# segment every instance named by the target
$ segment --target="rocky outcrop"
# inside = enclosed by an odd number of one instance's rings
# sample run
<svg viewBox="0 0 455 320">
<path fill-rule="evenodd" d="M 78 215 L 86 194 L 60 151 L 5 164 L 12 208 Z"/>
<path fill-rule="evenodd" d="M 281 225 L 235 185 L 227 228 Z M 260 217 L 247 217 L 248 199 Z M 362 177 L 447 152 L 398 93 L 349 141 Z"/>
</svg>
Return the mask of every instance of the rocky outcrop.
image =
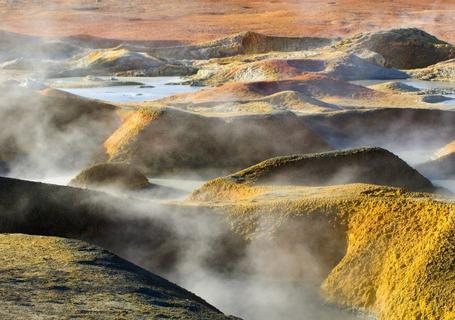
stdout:
<svg viewBox="0 0 455 320">
<path fill-rule="evenodd" d="M 452 45 L 441 40 L 421 30 L 413 28 L 407 29 L 395 29 L 386 31 L 367 33 L 363 33 L 353 37 L 342 40 L 334 46 L 337 48 L 344 49 L 354 53 L 365 49 L 380 54 L 384 59 L 386 67 L 401 69 L 409 69 L 422 68 L 442 61 L 451 59 L 455 57 L 455 49 Z"/>
</svg>

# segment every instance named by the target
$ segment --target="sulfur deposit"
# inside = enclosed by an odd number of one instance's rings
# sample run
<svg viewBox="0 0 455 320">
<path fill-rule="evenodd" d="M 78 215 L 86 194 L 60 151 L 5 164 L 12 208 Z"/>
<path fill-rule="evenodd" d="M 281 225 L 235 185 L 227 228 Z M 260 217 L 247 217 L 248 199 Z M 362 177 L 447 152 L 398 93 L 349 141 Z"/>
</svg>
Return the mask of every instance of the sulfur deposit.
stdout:
<svg viewBox="0 0 455 320">
<path fill-rule="evenodd" d="M 290 185 L 272 185 L 264 183 L 249 184 L 236 182 L 231 179 L 216 179 L 194 192 L 191 201 L 206 206 L 214 206 L 223 210 L 227 216 L 233 230 L 249 239 L 268 237 L 276 238 L 279 243 L 294 243 L 298 238 L 298 234 L 289 230 L 307 230 L 312 236 L 307 241 L 311 253 L 318 263 L 319 274 L 315 275 L 304 271 L 290 275 L 304 281 L 320 281 L 322 295 L 326 300 L 347 308 L 358 308 L 375 315 L 380 319 L 452 319 L 455 314 L 455 284 L 454 279 L 455 243 L 455 205 L 447 199 L 436 200 L 433 195 L 426 193 L 412 193 L 403 189 L 361 184 L 350 184 L 337 186 L 313 187 Z M 300 265 L 297 259 L 295 269 Z M 312 250 L 313 245 L 318 249 Z"/>
</svg>

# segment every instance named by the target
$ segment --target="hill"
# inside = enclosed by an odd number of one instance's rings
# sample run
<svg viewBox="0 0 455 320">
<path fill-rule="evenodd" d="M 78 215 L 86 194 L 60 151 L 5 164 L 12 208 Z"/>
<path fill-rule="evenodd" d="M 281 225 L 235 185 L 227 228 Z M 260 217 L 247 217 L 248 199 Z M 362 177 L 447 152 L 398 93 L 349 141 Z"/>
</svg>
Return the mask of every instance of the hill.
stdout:
<svg viewBox="0 0 455 320">
<path fill-rule="evenodd" d="M 292 153 L 328 150 L 330 147 L 319 137 L 302 125 L 297 116 L 289 112 L 269 114 L 231 117 L 207 117 L 170 108 L 151 108 L 137 111 L 125 120 L 123 124 L 104 144 L 110 161 L 129 162 L 150 175 L 163 174 L 167 172 L 176 172 L 184 170 L 239 168 L 273 156 Z"/>
<path fill-rule="evenodd" d="M 176 317 L 180 319 L 235 319 L 224 315 L 214 307 L 195 295 L 160 277 L 144 270 L 104 250 L 80 241 L 60 238 L 14 234 L 1 234 L 0 239 L 0 246 L 2 253 L 0 279 L 2 283 L 0 294 L 3 307 L 0 313 L 0 317 L 27 318 L 33 317 L 54 318 L 99 318 L 108 319 L 148 317 L 159 318 Z"/>
<path fill-rule="evenodd" d="M 78 175 L 71 180 L 69 184 L 71 186 L 83 188 L 106 190 L 112 189 L 129 190 L 139 190 L 144 189 L 150 186 L 148 179 L 137 169 L 133 166 L 127 164 L 115 163 L 99 163 L 81 171 Z"/>
<path fill-rule="evenodd" d="M 200 72 L 191 77 L 190 82 L 194 84 L 204 84 L 212 86 L 218 86 L 226 83 L 237 82 L 251 82 L 284 80 L 294 78 L 305 75 L 307 73 L 317 73 L 329 76 L 336 79 L 349 81 L 367 79 L 403 79 L 409 77 L 406 73 L 394 69 L 386 68 L 375 61 L 361 55 L 342 52 L 331 52 L 331 49 L 319 50 L 320 55 L 314 55 L 307 58 L 287 57 L 283 56 L 274 58 L 270 58 L 266 56 L 249 56 L 249 61 L 244 61 L 239 58 L 228 63 L 222 60 L 214 60 L 208 61 L 206 65 L 203 64 L 200 68 Z M 329 53 L 324 57 L 325 52 Z"/>
<path fill-rule="evenodd" d="M 214 88 L 203 90 L 194 94 L 186 95 L 190 98 L 197 101 L 211 100 L 212 101 L 221 101 L 235 98 L 239 100 L 247 98 L 256 98 L 262 96 L 269 95 L 283 91 L 294 91 L 308 96 L 319 97 L 325 97 L 329 96 L 340 97 L 356 97 L 358 98 L 375 95 L 375 91 L 321 74 L 306 73 L 299 76 L 279 81 L 256 81 L 244 83 L 234 83 L 228 84 Z M 182 95 L 182 99 L 177 95 L 176 100 L 183 100 L 186 96 Z"/>
<path fill-rule="evenodd" d="M 64 77 L 94 75 L 108 75 L 131 76 L 182 76 L 194 74 L 195 70 L 189 63 L 179 62 L 172 60 L 172 56 L 166 57 L 166 59 L 160 59 L 143 52 L 134 50 L 146 50 L 146 48 L 128 48 L 128 46 L 123 45 L 113 48 L 92 50 L 85 55 L 81 56 L 77 56 L 67 62 L 66 70 L 55 71 L 51 76 L 56 77 Z"/>
<path fill-rule="evenodd" d="M 441 61 L 448 60 L 455 57 L 455 48 L 450 44 L 438 39 L 422 30 L 414 28 L 406 29 L 395 29 L 384 31 L 360 34 L 350 38 L 342 40 L 334 46 L 338 48 L 345 48 L 351 51 L 357 51 L 366 49 L 381 54 L 385 60 L 385 66 L 400 69 L 408 69 L 423 68 Z"/>
<path fill-rule="evenodd" d="M 37 91 L 13 85 L 4 85 L 0 87 L 3 96 L 0 102 L 0 113 L 3 123 L 0 133 L 0 159 L 9 162 L 13 162 L 22 176 L 27 174 L 31 167 L 34 167 L 34 173 L 43 172 L 47 170 L 70 169 L 86 164 L 101 154 L 100 144 L 121 124 L 116 107 L 109 104 L 82 98 L 71 94 L 56 90 L 48 89 Z M 79 141 L 84 141 L 83 146 Z"/>
<path fill-rule="evenodd" d="M 290 185 L 315 186 L 340 185 L 354 183 L 363 183 L 406 188 L 412 191 L 433 191 L 434 187 L 429 180 L 424 177 L 398 157 L 384 149 L 376 148 L 363 148 L 312 154 L 284 156 L 269 159 L 226 177 L 210 182 L 192 194 L 195 199 L 205 199 L 205 189 L 210 193 L 229 189 L 232 183 L 236 184 L 241 190 L 244 186 L 267 185 Z"/>
<path fill-rule="evenodd" d="M 335 186 L 309 187 L 293 184 L 271 186 L 265 178 L 249 184 L 248 176 L 244 183 L 230 178 L 217 178 L 194 192 L 188 204 L 218 208 L 223 211 L 234 231 L 246 238 L 264 244 L 258 248 L 280 248 L 275 253 L 268 252 L 273 259 L 256 261 L 260 267 L 265 268 L 269 274 L 299 282 L 317 284 L 313 294 L 320 292 L 327 301 L 351 309 L 357 309 L 379 319 L 428 318 L 450 319 L 454 314 L 453 306 L 455 302 L 453 293 L 455 289 L 453 263 L 455 253 L 453 244 L 455 207 L 450 199 L 435 199 L 434 195 L 422 193 L 411 193 L 398 188 L 360 184 L 348 184 Z M 275 168 L 270 166 L 269 176 L 279 176 L 281 169 L 279 165 Z M 287 264 L 279 263 L 284 258 Z"/>
<path fill-rule="evenodd" d="M 140 106 L 147 107 L 156 105 L 169 106 L 202 114 L 230 115 L 268 113 L 282 111 L 288 111 L 306 113 L 326 113 L 343 109 L 343 105 L 358 105 L 362 108 L 382 106 L 390 100 L 398 101 L 398 104 L 416 103 L 416 98 L 407 100 L 402 97 L 373 90 L 322 74 L 312 73 L 304 73 L 290 79 L 227 83 L 216 87 L 204 89 L 194 93 L 175 95 L 159 101 L 141 103 Z M 207 81 L 219 81 L 216 77 Z"/>
<path fill-rule="evenodd" d="M 188 251 L 200 261 L 226 273 L 246 275 L 252 272 L 254 276 L 272 279 L 280 287 L 290 283 L 298 283 L 300 288 L 308 288 L 305 294 L 317 296 L 320 283 L 326 300 L 348 308 L 358 308 L 376 314 L 382 319 L 401 319 L 404 315 L 450 317 L 453 304 L 453 271 L 450 267 L 454 254 L 451 250 L 453 205 L 443 199 L 435 200 L 433 195 L 422 193 L 410 193 L 402 189 L 359 184 L 322 187 L 287 186 L 259 184 L 228 188 L 215 197 L 174 204 L 171 211 L 163 206 L 134 200 L 133 202 L 96 192 L 1 178 L 0 183 L 0 212 L 2 216 L 1 232 L 21 232 L 82 238 L 101 245 L 158 272 L 171 272 L 185 258 Z M 194 239 L 194 233 L 212 243 L 208 252 L 195 250 L 202 244 Z M 219 233 L 205 238 L 204 231 L 208 225 Z M 422 311 L 416 301 L 423 301 L 430 306 Z M 399 268 L 403 260 L 408 268 Z M 179 228 L 174 221 L 179 221 L 184 228 Z M 348 270 L 356 270 L 354 277 Z M 20 198 L 23 205 L 16 206 Z M 388 277 L 381 277 L 385 271 Z"/>
<path fill-rule="evenodd" d="M 207 225 L 218 231 L 210 236 L 213 250 L 201 252 L 198 258 L 205 262 L 205 266 L 212 270 L 228 268 L 240 260 L 245 243 L 239 237 L 231 233 L 223 218 L 198 209 L 182 208 L 155 201 L 140 200 L 136 197 L 123 197 L 110 195 L 102 192 L 0 177 L 0 233 L 20 233 L 78 239 L 100 246 L 146 269 L 184 281 L 185 279 L 178 278 L 178 267 L 188 259 L 186 253 L 195 251 L 202 244 L 194 239 L 194 232 L 204 233 Z"/>
</svg>

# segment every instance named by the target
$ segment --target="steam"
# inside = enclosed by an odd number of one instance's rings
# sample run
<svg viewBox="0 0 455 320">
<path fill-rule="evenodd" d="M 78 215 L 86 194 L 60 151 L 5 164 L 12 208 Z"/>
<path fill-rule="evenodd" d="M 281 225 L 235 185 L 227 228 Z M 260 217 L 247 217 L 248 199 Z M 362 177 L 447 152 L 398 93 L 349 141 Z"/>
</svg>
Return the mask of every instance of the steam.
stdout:
<svg viewBox="0 0 455 320">
<path fill-rule="evenodd" d="M 130 219 L 144 218 L 160 222 L 149 228 L 137 229 L 136 241 L 123 246 L 113 240 L 118 234 L 112 234 L 112 238 L 96 239 L 100 243 L 118 254 L 171 280 L 199 295 L 224 312 L 242 317 L 246 320 L 273 319 L 306 320 L 326 318 L 331 319 L 349 319 L 367 317 L 363 315 L 355 315 L 324 304 L 318 292 L 321 281 L 343 256 L 346 245 L 342 230 L 334 232 L 325 221 L 298 220 L 295 224 L 280 225 L 275 235 L 263 231 L 273 229 L 265 212 L 257 212 L 258 233 L 246 240 L 230 230 L 229 224 L 219 212 L 202 208 L 190 213 L 182 212 L 191 209 L 174 206 L 159 206 L 154 203 L 130 199 L 117 209 Z M 6 163 L 9 176 L 24 179 L 45 181 L 50 177 L 60 177 L 65 181 L 88 165 L 99 159 L 102 143 L 119 125 L 119 120 L 112 112 L 102 111 L 98 117 L 91 113 L 79 114 L 68 122 L 61 120 L 62 115 L 57 108 L 65 108 L 66 104 L 55 105 L 35 90 L 22 88 L 11 82 L 9 75 L 0 80 L 9 81 L 3 88 L 0 103 L 0 143 L 6 151 L 0 154 L 0 160 Z M 364 139 L 340 141 L 337 132 L 329 132 L 324 136 L 334 147 L 361 146 L 366 144 L 384 147 L 399 155 L 412 164 L 421 162 L 435 150 L 444 145 L 445 137 L 437 141 L 428 138 L 435 136 L 432 129 L 413 130 L 406 146 L 393 140 L 403 132 L 403 124 L 409 120 L 404 116 L 382 130 L 380 135 L 370 135 Z M 403 22 L 393 27 L 436 25 L 442 19 L 448 19 L 439 2 L 435 1 L 429 13 L 401 13 Z M 45 56 L 42 42 L 23 40 L 27 43 L 28 63 L 38 63 L 30 69 L 43 73 L 47 72 L 37 61 Z M 32 19 L 25 22 L 37 30 L 45 30 L 49 33 L 58 28 L 51 20 L 46 26 Z M 80 50 L 71 46 L 62 46 L 62 56 L 68 56 Z M 237 138 L 247 135 L 254 127 L 246 122 L 248 128 L 243 131 L 237 126 Z M 385 19 L 379 13 L 369 19 L 376 25 L 383 25 Z M 235 93 L 220 94 L 220 100 L 235 100 Z M 340 172 L 335 181 L 344 181 L 351 172 Z M 278 154 L 284 149 L 276 144 L 266 148 Z M 256 135 L 266 137 L 266 128 L 255 127 Z M 185 129 L 175 127 L 174 144 Z M 347 20 L 339 23 L 346 29 L 357 27 Z M 12 57 L 2 53 L 0 63 L 7 61 Z M 19 41 L 17 47 L 11 51 L 15 54 L 21 50 Z M 201 180 L 206 178 L 193 175 L 190 179 Z M 262 141 L 258 148 L 264 147 L 270 141 Z M 186 180 L 189 176 L 179 176 L 176 180 Z M 222 136 L 226 132 L 219 130 L 215 135 Z M 251 150 L 254 144 L 242 147 Z M 449 120 L 443 127 L 452 125 Z M 32 52 L 41 52 L 37 57 Z M 163 229 L 153 229 L 157 225 Z"/>
<path fill-rule="evenodd" d="M 161 242 L 154 247 L 148 247 L 146 243 L 141 249 L 131 245 L 123 248 L 112 246 L 112 241 L 107 247 L 125 258 L 147 268 L 195 293 L 227 314 L 231 314 L 248 320 L 273 319 L 309 320 L 325 318 L 342 319 L 361 319 L 367 316 L 342 310 L 325 304 L 319 293 L 319 286 L 330 270 L 341 258 L 344 254 L 346 244 L 343 235 L 344 231 L 335 229 L 323 219 L 302 218 L 284 223 L 272 235 L 260 230 L 270 230 L 276 228 L 270 224 L 274 219 L 266 213 L 257 213 L 258 231 L 253 238 L 247 240 L 231 231 L 225 218 L 210 209 L 199 208 L 192 210 L 186 207 L 161 207 L 150 204 L 128 203 L 138 215 L 154 221 L 153 225 L 159 225 L 161 230 L 157 236 Z M 155 233 L 154 229 L 137 231 Z M 112 233 L 113 238 L 118 236 Z M 148 239 L 145 233 L 143 238 Z"/>
</svg>

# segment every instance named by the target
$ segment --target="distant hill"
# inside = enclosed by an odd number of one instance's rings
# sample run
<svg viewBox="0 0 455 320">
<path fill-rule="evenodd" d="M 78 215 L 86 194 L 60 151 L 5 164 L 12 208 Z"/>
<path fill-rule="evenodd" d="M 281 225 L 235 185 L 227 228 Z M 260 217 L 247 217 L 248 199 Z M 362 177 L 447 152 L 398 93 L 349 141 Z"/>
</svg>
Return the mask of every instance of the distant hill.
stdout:
<svg viewBox="0 0 455 320">
<path fill-rule="evenodd" d="M 395 29 L 384 31 L 360 34 L 353 37 L 342 40 L 334 46 L 341 48 L 343 47 L 353 51 L 365 49 L 381 54 L 385 60 L 385 66 L 401 69 L 407 69 L 422 68 L 448 59 L 455 58 L 455 47 L 452 45 L 433 36 L 422 30 L 415 28 L 409 28 L 407 29 Z"/>
<path fill-rule="evenodd" d="M 254 32 L 248 31 L 208 42 L 195 45 L 191 45 L 163 48 L 150 49 L 148 52 L 152 55 L 157 57 L 170 59 L 196 59 L 194 60 L 216 58 L 232 56 L 244 54 L 253 54 L 264 53 L 274 51 L 292 51 L 309 50 L 329 45 L 333 42 L 332 39 L 311 37 L 290 37 L 270 36 Z"/>
</svg>

